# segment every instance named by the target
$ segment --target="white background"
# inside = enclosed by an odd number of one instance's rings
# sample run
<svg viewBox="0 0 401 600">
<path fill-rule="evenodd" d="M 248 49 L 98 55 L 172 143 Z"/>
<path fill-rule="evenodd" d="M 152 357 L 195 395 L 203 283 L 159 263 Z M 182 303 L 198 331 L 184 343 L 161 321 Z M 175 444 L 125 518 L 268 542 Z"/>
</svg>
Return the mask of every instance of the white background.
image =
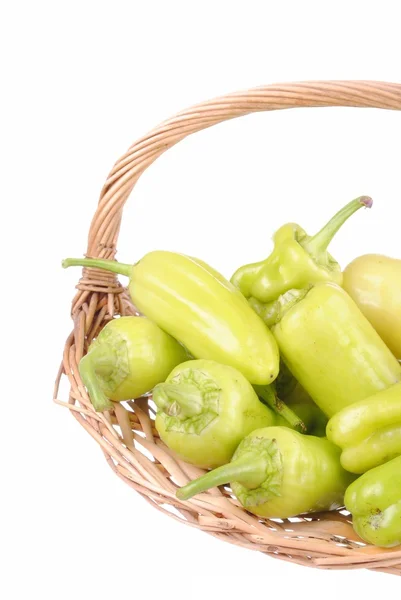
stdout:
<svg viewBox="0 0 401 600">
<path fill-rule="evenodd" d="M 62 271 L 59 261 L 67 255 L 82 255 L 86 248 L 86 237 L 100 189 L 111 166 L 133 141 L 161 121 L 191 104 L 229 92 L 269 83 L 313 79 L 373 79 L 401 82 L 398 2 L 237 2 L 233 1 L 51 2 L 39 1 L 4 4 L 0 16 L 2 69 L 1 118 L 2 328 L 2 533 L 2 598 L 178 598 L 270 598 L 275 594 L 306 598 L 338 598 L 355 592 L 373 599 L 384 589 L 389 595 L 400 589 L 398 577 L 363 571 L 319 571 L 298 567 L 223 543 L 161 515 L 112 474 L 96 444 L 64 409 L 51 404 L 52 388 L 66 336 L 70 330 L 69 308 L 80 270 Z M 313 232 L 346 202 L 363 193 L 374 197 L 374 209 L 357 213 L 332 244 L 332 252 L 344 267 L 353 256 L 370 251 L 401 256 L 399 211 L 401 195 L 400 162 L 401 114 L 393 112 L 349 109 L 302 109 L 254 115 L 226 123 L 187 139 L 158 160 L 140 180 L 126 207 L 117 258 L 130 263 L 152 249 L 170 249 L 201 257 L 229 277 L 238 265 L 264 257 L 270 250 L 270 236 L 279 225 L 291 219 Z"/>
</svg>

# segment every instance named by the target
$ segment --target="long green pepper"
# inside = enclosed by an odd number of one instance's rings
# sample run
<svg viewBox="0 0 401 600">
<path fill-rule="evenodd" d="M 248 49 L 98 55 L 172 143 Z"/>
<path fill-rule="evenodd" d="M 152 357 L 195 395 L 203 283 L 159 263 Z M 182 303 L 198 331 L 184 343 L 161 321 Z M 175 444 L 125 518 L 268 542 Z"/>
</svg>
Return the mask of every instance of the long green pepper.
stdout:
<svg viewBox="0 0 401 600">
<path fill-rule="evenodd" d="M 339 460 L 339 450 L 327 439 L 304 435 L 293 430 L 282 427 L 273 426 L 254 431 L 240 443 L 230 463 L 207 473 L 178 490 L 176 496 L 184 501 L 210 488 L 230 483 L 233 493 L 247 510 L 259 516 L 269 518 L 286 518 L 313 511 L 333 510 L 343 505 L 344 492 L 354 477 L 342 469 Z"/>
<path fill-rule="evenodd" d="M 173 252 L 155 251 L 149 253 L 134 265 L 122 264 L 115 261 L 99 259 L 67 259 L 63 261 L 63 267 L 80 266 L 104 269 L 130 278 L 129 291 L 133 302 L 140 312 L 156 323 L 161 328 L 185 346 L 193 357 L 211 360 L 237 368 L 253 384 L 271 384 L 277 376 L 279 368 L 279 355 L 277 345 L 271 333 L 251 308 L 241 292 L 216 271 L 200 260 Z"/>
<path fill-rule="evenodd" d="M 319 283 L 309 289 L 299 290 L 291 290 L 269 305 L 260 305 L 256 307 L 260 315 L 270 327 L 279 347 L 283 359 L 294 376 L 314 401 L 329 418 L 345 407 L 393 385 L 401 380 L 401 366 L 368 321 L 359 310 L 355 303 L 342 288 L 333 283 Z"/>
</svg>

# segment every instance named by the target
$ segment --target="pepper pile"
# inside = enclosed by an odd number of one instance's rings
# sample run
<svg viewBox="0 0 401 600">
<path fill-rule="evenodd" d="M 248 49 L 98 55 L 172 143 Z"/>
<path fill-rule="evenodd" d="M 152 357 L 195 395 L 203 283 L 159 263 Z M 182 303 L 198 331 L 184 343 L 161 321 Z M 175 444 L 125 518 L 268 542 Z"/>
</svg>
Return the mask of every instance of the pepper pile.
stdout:
<svg viewBox="0 0 401 600">
<path fill-rule="evenodd" d="M 355 531 L 367 542 L 386 547 L 401 544 L 401 298 L 401 261 L 370 254 L 354 260 L 343 272 L 326 248 L 343 223 L 361 207 L 371 207 L 373 201 L 364 195 L 347 204 L 314 236 L 308 236 L 302 228 L 292 223 L 282 226 L 274 236 L 274 249 L 268 259 L 239 268 L 229 281 L 200 259 L 165 251 L 150 252 L 134 265 L 99 259 L 66 259 L 63 264 L 105 269 L 128 277 L 131 300 L 143 316 L 114 319 L 104 327 L 79 364 L 80 373 L 96 411 L 112 410 L 113 403 L 135 398 L 151 392 L 157 410 L 155 426 L 163 442 L 181 459 L 208 471 L 176 492 L 183 501 L 212 487 L 229 484 L 232 492 L 247 510 L 263 518 L 285 518 L 314 511 L 331 510 L 344 506 L 352 513 Z"/>
</svg>

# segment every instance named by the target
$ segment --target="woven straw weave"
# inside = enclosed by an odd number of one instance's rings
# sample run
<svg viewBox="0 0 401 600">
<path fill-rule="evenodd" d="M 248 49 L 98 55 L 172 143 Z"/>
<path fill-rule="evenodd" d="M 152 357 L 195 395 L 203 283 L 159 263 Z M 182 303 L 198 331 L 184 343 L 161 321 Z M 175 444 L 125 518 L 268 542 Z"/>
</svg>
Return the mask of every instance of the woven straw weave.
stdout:
<svg viewBox="0 0 401 600">
<path fill-rule="evenodd" d="M 115 473 L 158 510 L 193 527 L 199 528 L 223 541 L 259 551 L 273 557 L 311 567 L 338 569 L 366 568 L 401 575 L 401 547 L 386 550 L 363 544 L 353 530 L 349 515 L 344 511 L 317 514 L 286 520 L 262 520 L 248 513 L 230 495 L 228 488 L 214 489 L 186 501 L 179 501 L 175 495 L 176 485 L 182 486 L 203 472 L 177 459 L 160 440 L 154 427 L 154 413 L 146 398 L 115 405 L 114 411 L 99 414 L 94 411 L 79 376 L 77 365 L 91 341 L 115 314 L 126 315 L 136 314 L 126 290 L 113 275 L 96 269 L 84 269 L 72 306 L 73 330 L 66 342 L 62 363 L 56 381 L 54 400 L 69 409 L 78 422 L 99 445 L 108 463 Z M 124 204 L 140 176 L 159 156 L 186 136 L 226 120 L 255 112 L 289 108 L 337 106 L 401 109 L 401 84 L 365 81 L 317 81 L 266 86 L 232 94 L 202 103 L 174 116 L 137 141 L 114 166 L 101 192 L 98 206 L 90 227 L 87 251 L 87 257 L 114 258 Z M 70 389 L 67 402 L 59 399 L 60 382 L 66 376 Z"/>
</svg>

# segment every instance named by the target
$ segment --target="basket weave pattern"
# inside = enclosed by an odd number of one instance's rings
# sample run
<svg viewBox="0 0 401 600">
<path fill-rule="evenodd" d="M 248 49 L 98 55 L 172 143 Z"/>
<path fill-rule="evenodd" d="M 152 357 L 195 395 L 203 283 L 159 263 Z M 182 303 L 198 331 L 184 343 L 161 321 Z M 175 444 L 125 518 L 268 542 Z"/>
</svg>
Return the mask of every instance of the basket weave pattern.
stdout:
<svg viewBox="0 0 401 600">
<path fill-rule="evenodd" d="M 146 397 L 115 405 L 113 412 L 95 413 L 76 367 L 91 341 L 114 315 L 137 315 L 126 290 L 113 274 L 95 269 L 84 269 L 72 305 L 73 330 L 66 342 L 62 363 L 56 381 L 54 401 L 68 408 L 80 424 L 100 446 L 108 463 L 115 473 L 158 510 L 193 527 L 197 527 L 222 540 L 284 560 L 312 567 L 337 569 L 352 568 L 366 568 L 401 575 L 401 547 L 386 550 L 363 544 L 353 530 L 349 515 L 344 511 L 336 511 L 283 520 L 264 520 L 247 513 L 231 495 L 229 489 L 213 489 L 186 501 L 177 500 L 175 489 L 204 472 L 179 460 L 160 440 L 154 426 L 154 412 Z M 176 115 L 137 141 L 114 166 L 101 192 L 99 203 L 91 224 L 86 256 L 114 259 L 124 204 L 142 173 L 163 153 L 186 136 L 226 120 L 255 112 L 288 108 L 333 106 L 368 107 L 401 110 L 401 84 L 364 81 L 325 81 L 272 85 L 232 94 L 197 105 Z M 67 402 L 59 399 L 60 381 L 68 377 L 70 389 Z"/>
</svg>

